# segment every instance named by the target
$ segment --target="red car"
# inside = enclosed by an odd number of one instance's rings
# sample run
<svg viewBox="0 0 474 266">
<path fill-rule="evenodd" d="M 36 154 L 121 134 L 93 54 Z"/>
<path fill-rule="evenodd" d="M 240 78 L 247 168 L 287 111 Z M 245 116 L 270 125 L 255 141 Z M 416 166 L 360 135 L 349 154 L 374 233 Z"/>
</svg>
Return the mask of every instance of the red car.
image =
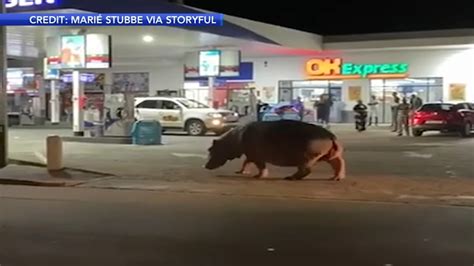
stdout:
<svg viewBox="0 0 474 266">
<path fill-rule="evenodd" d="M 417 137 L 422 136 L 423 133 L 427 131 L 455 132 L 459 132 L 464 137 L 470 136 L 473 129 L 474 121 L 474 104 L 470 103 L 448 104 L 450 103 L 426 103 L 419 109 L 413 113 L 411 118 L 413 135 Z"/>
</svg>

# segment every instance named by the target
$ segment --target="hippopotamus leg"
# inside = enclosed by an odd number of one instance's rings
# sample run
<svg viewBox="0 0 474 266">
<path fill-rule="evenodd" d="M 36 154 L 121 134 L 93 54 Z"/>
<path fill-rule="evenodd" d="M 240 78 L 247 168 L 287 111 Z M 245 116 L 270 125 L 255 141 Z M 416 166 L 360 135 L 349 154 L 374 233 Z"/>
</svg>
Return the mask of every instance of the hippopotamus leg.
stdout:
<svg viewBox="0 0 474 266">
<path fill-rule="evenodd" d="M 312 167 L 322 158 L 326 155 L 325 153 L 316 156 L 312 156 L 312 158 L 308 158 L 304 164 L 298 167 L 298 171 L 294 174 L 291 176 L 284 178 L 287 180 L 301 180 L 308 176 L 312 171 Z"/>
<path fill-rule="evenodd" d="M 298 166 L 298 171 L 291 176 L 284 178 L 287 180 L 301 180 L 310 174 L 311 174 L 311 168 L 309 168 L 305 166 L 300 166 L 299 168 Z"/>
<path fill-rule="evenodd" d="M 254 178 L 263 178 L 268 177 L 268 173 L 269 174 L 267 167 L 266 169 L 266 163 L 264 162 L 254 162 L 254 163 L 257 167 L 259 171 L 257 175 L 254 176 Z"/>
<path fill-rule="evenodd" d="M 240 174 L 246 175 L 250 174 L 250 170 L 248 168 L 251 163 L 248 159 L 244 159 L 246 160 L 244 161 L 240 170 L 235 173 Z"/>
<path fill-rule="evenodd" d="M 344 159 L 340 156 L 328 161 L 334 171 L 334 176 L 332 179 L 332 180 L 339 181 L 346 178 L 346 164 Z"/>
</svg>

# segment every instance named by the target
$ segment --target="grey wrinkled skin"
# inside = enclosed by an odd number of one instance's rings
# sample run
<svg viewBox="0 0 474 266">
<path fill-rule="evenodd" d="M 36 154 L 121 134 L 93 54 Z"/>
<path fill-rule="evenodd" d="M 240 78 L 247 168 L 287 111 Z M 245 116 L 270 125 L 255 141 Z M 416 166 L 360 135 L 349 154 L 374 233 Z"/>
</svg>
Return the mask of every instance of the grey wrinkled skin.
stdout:
<svg viewBox="0 0 474 266">
<path fill-rule="evenodd" d="M 298 180 L 302 179 L 311 173 L 311 167 L 319 161 L 326 161 L 333 167 L 335 174 L 334 179 L 339 180 L 345 178 L 345 162 L 342 157 L 342 146 L 337 140 L 335 135 L 326 129 L 318 126 L 297 121 L 283 120 L 282 121 L 266 122 L 254 122 L 242 127 L 237 128 L 229 132 L 220 139 L 213 141 L 212 145 L 209 149 L 209 159 L 205 167 L 210 170 L 216 169 L 222 166 L 227 162 L 242 157 L 244 154 L 246 158 L 241 170 L 237 173 L 247 173 L 247 166 L 252 163 L 258 168 L 259 172 L 255 177 L 257 178 L 264 177 L 269 173 L 265 165 L 268 163 L 278 166 L 289 167 L 297 167 L 297 172 L 293 175 L 286 178 L 290 180 Z"/>
</svg>

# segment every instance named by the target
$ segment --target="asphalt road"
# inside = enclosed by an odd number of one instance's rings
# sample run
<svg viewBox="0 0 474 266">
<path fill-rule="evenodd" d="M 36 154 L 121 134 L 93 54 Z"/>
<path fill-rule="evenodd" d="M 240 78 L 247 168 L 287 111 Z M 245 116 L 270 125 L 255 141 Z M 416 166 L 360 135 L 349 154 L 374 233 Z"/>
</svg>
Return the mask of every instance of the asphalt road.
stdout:
<svg viewBox="0 0 474 266">
<path fill-rule="evenodd" d="M 0 190 L 0 266 L 107 265 L 216 265 L 220 266 L 281 265 L 352 265 L 389 265 L 474 266 L 474 209 L 425 206 L 305 201 L 282 199 L 247 198 L 189 194 L 172 194 L 148 192 L 78 189 L 56 189 L 2 186 Z"/>
</svg>

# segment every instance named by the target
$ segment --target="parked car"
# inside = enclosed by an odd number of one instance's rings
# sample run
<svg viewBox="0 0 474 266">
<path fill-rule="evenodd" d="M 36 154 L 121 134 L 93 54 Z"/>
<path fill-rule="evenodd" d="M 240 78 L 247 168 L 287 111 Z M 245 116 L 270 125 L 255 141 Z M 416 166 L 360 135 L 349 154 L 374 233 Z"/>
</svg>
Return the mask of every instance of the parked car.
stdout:
<svg viewBox="0 0 474 266">
<path fill-rule="evenodd" d="M 470 103 L 460 103 L 456 104 L 444 103 L 426 103 L 419 109 L 412 114 L 412 127 L 413 135 L 417 137 L 422 136 L 423 133 L 427 131 L 455 132 L 459 132 L 461 136 L 466 137 L 470 136 L 473 130 L 474 120 L 474 104 Z"/>
<path fill-rule="evenodd" d="M 220 110 L 214 109 L 206 105 L 190 99 L 185 98 L 163 97 L 145 97 L 135 99 L 135 118 L 138 120 L 154 120 L 160 122 L 164 130 L 174 129 L 186 131 L 189 135 L 196 136 L 200 136 L 205 134 L 210 131 L 220 135 L 237 125 L 239 121 L 239 114 L 228 110 Z"/>
</svg>

